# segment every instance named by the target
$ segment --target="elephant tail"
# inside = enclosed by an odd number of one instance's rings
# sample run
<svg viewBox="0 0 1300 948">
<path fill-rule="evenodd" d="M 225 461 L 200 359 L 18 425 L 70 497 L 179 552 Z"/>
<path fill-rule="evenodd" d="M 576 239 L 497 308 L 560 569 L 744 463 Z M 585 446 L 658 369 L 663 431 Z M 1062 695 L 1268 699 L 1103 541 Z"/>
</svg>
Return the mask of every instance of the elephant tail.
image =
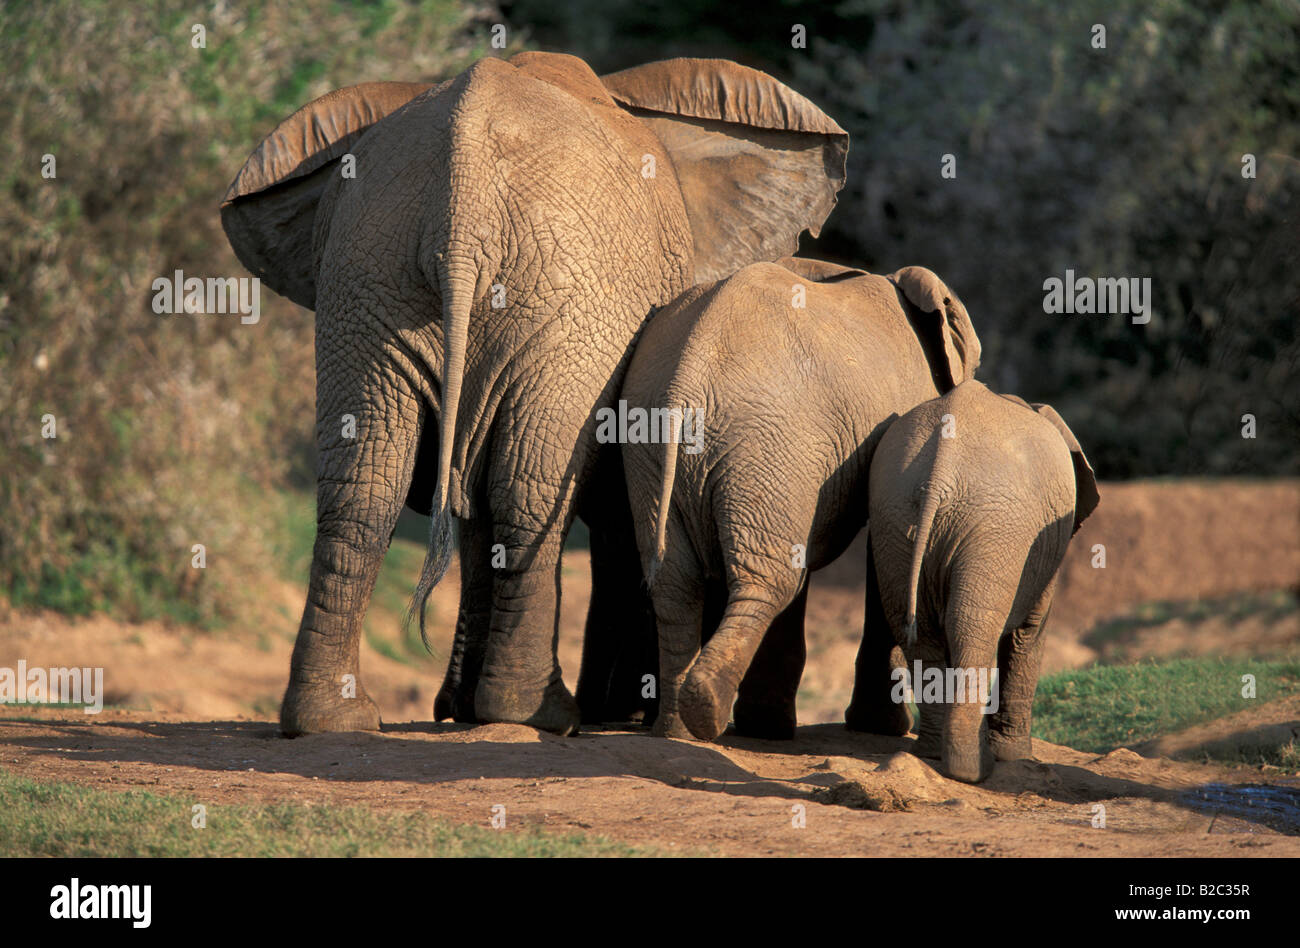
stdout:
<svg viewBox="0 0 1300 948">
<path fill-rule="evenodd" d="M 655 547 L 654 557 L 647 571 L 647 587 L 652 588 L 666 555 L 667 531 L 670 514 L 671 500 L 674 488 L 683 414 L 681 410 L 670 410 L 669 417 L 674 419 L 671 435 L 664 439 L 664 453 L 663 476 L 657 517 Z"/>
<path fill-rule="evenodd" d="M 904 634 L 907 647 L 914 646 L 918 634 L 917 617 L 919 588 L 922 565 L 932 528 L 941 500 L 941 486 L 947 481 L 943 463 L 946 459 L 948 438 L 940 431 L 937 435 L 934 463 L 925 486 L 916 527 L 910 567 L 906 619 Z"/>
<path fill-rule="evenodd" d="M 439 267 L 439 283 L 442 289 L 444 342 L 443 377 L 439 442 L 438 479 L 431 507 L 430 538 L 420 577 L 406 615 L 408 625 L 413 617 L 418 617 L 421 640 L 430 649 L 425 626 L 425 605 L 433 589 L 441 580 L 449 568 L 454 544 L 450 498 L 451 478 L 459 402 L 464 374 L 470 314 L 474 302 L 477 279 L 476 267 L 472 259 L 446 252 Z"/>
</svg>

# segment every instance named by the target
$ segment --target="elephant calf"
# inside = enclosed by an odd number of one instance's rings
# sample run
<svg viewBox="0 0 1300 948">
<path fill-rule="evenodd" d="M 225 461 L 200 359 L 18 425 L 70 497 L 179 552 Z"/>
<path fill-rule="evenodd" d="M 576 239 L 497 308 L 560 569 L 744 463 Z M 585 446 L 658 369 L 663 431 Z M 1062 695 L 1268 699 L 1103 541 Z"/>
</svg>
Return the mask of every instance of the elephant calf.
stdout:
<svg viewBox="0 0 1300 948">
<path fill-rule="evenodd" d="M 1040 664 L 1044 625 L 1052 600 L 1057 573 L 1071 538 L 1099 501 L 1094 475 L 1073 434 L 1051 407 L 996 394 L 972 379 L 908 412 L 889 427 L 874 455 L 870 473 L 866 640 L 883 627 L 896 631 L 910 663 L 920 662 L 925 682 L 946 681 L 947 690 L 930 698 L 916 680 L 912 686 L 923 707 L 917 754 L 942 758 L 942 771 L 954 778 L 974 783 L 987 777 L 994 761 L 1031 757 L 1030 718 Z M 873 726 L 887 711 L 877 680 L 858 681 L 846 721 L 851 729 L 892 730 Z M 993 686 L 997 702 L 984 707 L 975 682 Z M 924 704 L 939 699 L 935 714 Z M 988 714 L 987 742 L 982 724 Z"/>
<path fill-rule="evenodd" d="M 638 547 L 650 583 L 660 642 L 659 734 L 712 740 L 725 728 L 736 696 L 735 722 L 740 733 L 773 738 L 794 736 L 796 693 L 804 658 L 803 617 L 807 574 L 838 557 L 866 521 L 866 486 L 872 452 L 891 419 L 973 375 L 981 349 L 965 308 L 934 273 L 913 266 L 886 277 L 798 257 L 746 267 L 722 281 L 693 287 L 654 317 L 639 340 L 621 392 L 630 412 L 656 410 L 660 439 L 629 424 L 623 443 L 623 460 Z M 886 647 L 881 685 L 889 685 Z"/>
</svg>

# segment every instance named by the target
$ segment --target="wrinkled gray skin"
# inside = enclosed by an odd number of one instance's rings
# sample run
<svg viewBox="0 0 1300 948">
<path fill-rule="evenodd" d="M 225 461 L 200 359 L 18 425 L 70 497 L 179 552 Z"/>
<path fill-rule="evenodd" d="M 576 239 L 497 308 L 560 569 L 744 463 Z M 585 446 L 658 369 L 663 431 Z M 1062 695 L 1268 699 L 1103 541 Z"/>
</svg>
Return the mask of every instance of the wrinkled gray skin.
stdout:
<svg viewBox="0 0 1300 948">
<path fill-rule="evenodd" d="M 622 391 L 630 406 L 703 410 L 702 452 L 691 453 L 685 444 L 626 444 L 622 452 L 639 551 L 649 574 L 660 643 L 660 706 L 655 733 L 711 740 L 725 729 L 736 695 L 735 722 L 739 732 L 773 738 L 792 738 L 796 722 L 794 701 L 804 661 L 803 616 L 807 573 L 828 564 L 842 552 L 866 521 L 869 459 L 890 420 L 970 376 L 979 362 L 979 342 L 962 304 L 931 271 L 911 266 L 887 278 L 812 260 L 790 259 L 747 267 L 722 282 L 693 288 L 651 320 L 637 348 Z M 879 688 L 888 689 L 888 647 L 879 667 Z"/>
<path fill-rule="evenodd" d="M 578 726 L 579 710 L 556 661 L 560 552 L 578 510 L 593 524 L 597 624 L 610 636 L 636 623 L 639 578 L 616 448 L 602 451 L 593 437 L 596 411 L 614 400 L 636 333 L 653 306 L 669 302 L 701 273 L 720 275 L 752 261 L 787 254 L 805 225 L 816 231 L 840 188 L 847 136 L 813 106 L 770 78 L 724 61 L 674 60 L 600 78 L 573 56 L 525 52 L 506 62 L 486 58 L 442 85 L 369 84 L 329 94 L 287 119 L 251 157 L 223 204 L 223 223 L 240 259 L 271 287 L 316 310 L 318 484 L 317 529 L 310 584 L 280 718 L 285 734 L 379 728 L 379 711 L 360 683 L 359 644 L 362 618 L 403 503 L 433 513 L 430 549 L 415 602 L 418 607 L 449 565 L 453 517 L 461 520 L 462 596 L 453 655 L 435 709 L 437 717 L 517 722 L 565 734 Z M 733 241 L 725 255 L 696 254 L 691 220 L 714 218 L 709 202 L 719 195 L 726 204 L 716 212 L 736 234 L 772 238 L 772 246 Z M 603 711 L 617 662 L 610 647 L 584 657 L 583 675 Z M 815 129 L 811 136 L 772 125 L 752 129 L 736 114 L 736 102 L 768 106 L 762 119 L 793 117 Z M 781 229 L 745 212 L 763 201 L 789 208 Z M 681 141 L 709 160 L 695 169 L 671 150 Z M 764 136 L 779 137 L 778 168 L 769 166 Z M 833 138 L 839 177 L 815 140 Z M 344 415 L 356 417 L 357 437 L 343 435 Z M 344 694 L 345 675 L 357 676 L 355 698 Z M 345 154 L 355 161 L 353 177 L 339 173 Z M 504 547 L 505 566 L 491 564 L 495 544 Z"/>
<path fill-rule="evenodd" d="M 870 474 L 867 632 L 895 631 L 909 663 L 920 660 L 925 668 L 998 669 L 999 711 L 985 716 L 977 700 L 922 706 L 917 754 L 940 757 L 944 774 L 974 783 L 990 775 L 994 760 L 1031 758 L 1030 718 L 1041 658 L 1044 624 L 1051 605 L 1057 572 L 1073 532 L 1098 503 L 1095 479 L 1074 436 L 1049 405 L 1030 406 L 1017 398 L 997 395 L 973 379 L 905 414 L 888 428 L 874 456 Z M 877 680 L 858 678 L 846 721 L 851 729 L 897 733 L 896 714 L 891 714 Z"/>
</svg>

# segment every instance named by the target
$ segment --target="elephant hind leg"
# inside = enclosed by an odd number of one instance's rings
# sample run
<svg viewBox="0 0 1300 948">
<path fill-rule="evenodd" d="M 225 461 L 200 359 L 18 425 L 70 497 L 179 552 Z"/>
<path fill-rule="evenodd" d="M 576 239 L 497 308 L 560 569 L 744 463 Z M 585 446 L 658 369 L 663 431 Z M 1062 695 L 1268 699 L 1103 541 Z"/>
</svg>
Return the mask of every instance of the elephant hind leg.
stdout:
<svg viewBox="0 0 1300 948">
<path fill-rule="evenodd" d="M 378 707 L 361 684 L 359 655 L 361 623 L 383 559 L 383 549 L 358 548 L 330 534 L 325 528 L 318 526 L 307 599 L 291 661 L 290 677 L 280 710 L 280 732 L 289 737 L 318 733 L 380 729 L 381 722 Z"/>
<path fill-rule="evenodd" d="M 1057 581 L 1055 575 L 1031 608 L 1025 622 L 1004 636 L 999 645 L 998 665 L 999 671 L 998 710 L 990 716 L 989 727 L 990 742 L 997 760 L 1032 759 L 1031 721 L 1032 707 L 1041 665 L 1045 628 Z"/>
<path fill-rule="evenodd" d="M 459 534 L 460 598 L 455 635 L 444 681 L 434 702 L 434 720 L 441 721 L 450 718 L 459 723 L 475 723 L 474 697 L 483 662 L 491 616 L 492 575 L 491 562 L 492 553 L 490 523 L 479 521 L 460 521 Z"/>
<path fill-rule="evenodd" d="M 943 755 L 943 738 L 947 725 L 948 706 L 944 704 L 924 704 L 918 706 L 919 719 L 915 724 L 917 735 L 915 743 L 910 750 L 913 755 L 922 758 L 939 760 Z M 942 676 L 946 668 L 946 662 L 931 662 L 922 660 L 922 675 L 927 676 L 936 672 Z M 913 689 L 921 689 L 921 682 L 913 682 Z"/>
<path fill-rule="evenodd" d="M 576 700 L 565 685 L 556 656 L 559 616 L 562 530 L 537 541 L 506 540 L 510 532 L 495 534 L 505 548 L 506 566 L 494 571 L 491 618 L 482 670 L 476 687 L 474 704 L 479 721 L 522 724 L 564 736 L 576 732 L 581 720 Z"/>
<path fill-rule="evenodd" d="M 741 682 L 733 714 L 737 733 L 745 736 L 776 740 L 789 740 L 794 738 L 797 726 L 796 698 L 806 659 L 804 624 L 808 585 L 806 581 L 791 604 L 779 614 L 765 634 L 749 668 Z"/>
<path fill-rule="evenodd" d="M 913 721 L 906 703 L 892 700 L 895 689 L 894 667 L 901 654 L 881 601 L 871 536 L 868 529 L 867 542 L 866 591 L 863 635 L 855 665 L 854 686 L 850 705 L 845 713 L 845 725 L 848 730 L 897 736 L 905 735 L 912 729 Z"/>
<path fill-rule="evenodd" d="M 424 412 L 418 395 L 400 373 L 389 371 L 358 372 L 355 365 L 340 365 L 328 353 L 337 351 L 355 359 L 353 350 L 340 348 L 318 355 L 317 437 L 319 448 L 316 533 L 308 593 L 291 662 L 290 678 L 280 711 L 281 732 L 289 736 L 333 731 L 378 730 L 380 713 L 360 682 L 359 652 L 363 618 L 409 487 Z"/>
<path fill-rule="evenodd" d="M 725 729 L 738 688 L 758 649 L 766 632 L 782 611 L 794 600 L 803 577 L 801 572 L 789 569 L 789 580 L 780 589 L 754 583 L 734 583 L 729 586 L 729 598 L 721 623 L 688 673 L 681 692 L 679 706 L 682 720 L 693 735 L 702 740 L 713 740 Z"/>
<path fill-rule="evenodd" d="M 942 769 L 949 777 L 971 783 L 981 781 L 991 775 L 994 755 L 986 739 L 988 721 L 981 695 L 988 692 L 975 687 L 982 682 L 987 686 L 997 667 L 998 647 L 1014 604 L 1014 588 L 1004 594 L 989 587 L 987 581 L 954 576 L 949 587 L 958 591 L 950 597 L 944 620 L 949 659 L 949 671 L 962 677 L 962 694 L 944 694 L 947 702 L 942 743 Z"/>
<path fill-rule="evenodd" d="M 513 389 L 498 405 L 493 455 L 487 465 L 485 489 L 493 526 L 493 540 L 503 548 L 504 565 L 493 570 L 492 610 L 483 666 L 475 694 L 475 714 L 481 721 L 522 724 L 561 735 L 577 731 L 581 717 L 578 703 L 565 684 L 557 656 L 562 548 L 576 512 L 576 501 L 595 464 L 596 445 L 588 408 L 600 394 L 557 389 L 556 378 L 538 378 L 538 386 Z"/>
<path fill-rule="evenodd" d="M 699 653 L 703 639 L 711 632 L 707 612 L 710 588 L 683 532 L 670 525 L 666 555 L 651 590 L 658 640 L 658 711 L 653 726 L 653 733 L 658 736 L 688 739 L 693 737 L 680 717 L 680 694 L 689 668 Z"/>
</svg>

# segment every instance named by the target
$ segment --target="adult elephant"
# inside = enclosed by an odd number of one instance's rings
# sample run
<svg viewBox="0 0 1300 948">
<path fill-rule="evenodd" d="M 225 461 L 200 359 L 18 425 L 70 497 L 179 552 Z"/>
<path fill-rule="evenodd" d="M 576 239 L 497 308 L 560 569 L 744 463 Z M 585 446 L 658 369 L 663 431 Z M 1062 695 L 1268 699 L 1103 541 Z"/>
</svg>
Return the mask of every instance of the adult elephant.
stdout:
<svg viewBox="0 0 1300 948">
<path fill-rule="evenodd" d="M 317 529 L 309 589 L 280 716 L 287 734 L 379 727 L 379 712 L 359 682 L 359 639 L 362 618 L 403 501 L 432 509 L 430 546 L 415 599 L 423 630 L 423 602 L 450 564 L 453 518 L 461 518 L 462 612 L 439 712 L 569 733 L 580 719 L 555 657 L 561 547 L 578 506 L 614 533 L 626 519 L 613 490 L 590 489 L 598 458 L 594 414 L 613 401 L 635 336 L 649 311 L 695 282 L 790 252 L 803 228 L 816 233 L 842 185 L 848 135 L 811 103 L 766 75 L 726 61 L 681 59 L 644 65 L 600 78 L 575 57 L 529 51 L 506 60 L 484 59 L 439 86 L 378 82 L 330 92 L 285 120 L 256 149 L 225 196 L 222 222 L 240 260 L 273 289 L 316 311 L 318 484 Z M 613 576 L 627 596 L 598 595 L 603 603 L 635 601 L 640 576 Z M 589 631 L 615 635 L 617 615 L 589 620 Z M 340 683 L 354 675 L 355 696 Z"/>
<path fill-rule="evenodd" d="M 838 558 L 867 520 L 867 480 L 872 455 L 890 420 L 972 376 L 979 363 L 981 346 L 964 306 L 938 276 L 923 267 L 907 267 L 887 277 L 809 259 L 791 258 L 749 266 L 716 284 L 696 286 L 655 317 L 641 338 L 623 386 L 628 410 L 659 411 L 659 444 L 627 442 L 622 449 L 638 544 L 651 585 L 660 643 L 660 707 L 655 729 L 658 734 L 711 740 L 724 731 L 735 703 L 736 730 L 754 737 L 792 738 L 796 727 L 795 698 L 805 658 L 803 628 L 807 575 Z M 882 693 L 890 687 L 887 647 L 876 671 Z M 679 418 L 685 424 L 679 441 L 671 429 Z"/>
</svg>

